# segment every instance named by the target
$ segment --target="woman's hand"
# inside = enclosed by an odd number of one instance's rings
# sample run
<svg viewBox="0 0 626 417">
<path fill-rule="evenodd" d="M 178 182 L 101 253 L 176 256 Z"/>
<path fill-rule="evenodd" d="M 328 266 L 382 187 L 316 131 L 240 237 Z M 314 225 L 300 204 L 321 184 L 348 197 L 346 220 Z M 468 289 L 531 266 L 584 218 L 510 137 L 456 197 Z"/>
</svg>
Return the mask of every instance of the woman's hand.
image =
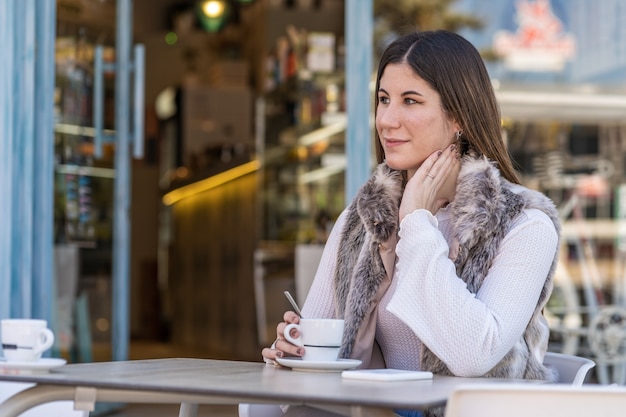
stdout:
<svg viewBox="0 0 626 417">
<path fill-rule="evenodd" d="M 460 167 L 460 162 L 455 144 L 452 144 L 444 150 L 440 150 L 430 155 L 415 173 L 409 180 L 406 185 L 399 210 L 400 222 L 407 215 L 418 209 L 425 209 L 434 214 L 442 207 L 449 203 L 454 197 L 456 186 L 456 181 Z"/>
<path fill-rule="evenodd" d="M 300 318 L 294 311 L 286 311 L 283 316 L 284 321 L 279 323 L 277 326 L 277 338 L 271 347 L 267 347 L 262 350 L 262 355 L 266 363 L 276 364 L 275 359 L 287 356 L 295 356 L 299 357 L 303 355 L 304 351 L 301 346 L 297 346 L 284 339 L 284 330 L 287 325 L 293 323 L 299 323 Z M 291 335 L 294 338 L 298 338 L 298 331 L 292 328 Z"/>
</svg>

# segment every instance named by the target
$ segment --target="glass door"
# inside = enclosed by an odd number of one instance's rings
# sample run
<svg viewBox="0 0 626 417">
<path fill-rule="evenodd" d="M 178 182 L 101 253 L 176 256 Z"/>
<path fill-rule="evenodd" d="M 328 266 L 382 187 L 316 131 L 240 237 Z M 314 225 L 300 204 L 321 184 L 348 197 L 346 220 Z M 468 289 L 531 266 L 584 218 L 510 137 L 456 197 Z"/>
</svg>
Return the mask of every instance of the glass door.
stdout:
<svg viewBox="0 0 626 417">
<path fill-rule="evenodd" d="M 54 232 L 57 293 L 57 326 L 60 354 L 75 362 L 127 359 L 129 338 L 128 273 L 129 245 L 130 147 L 131 132 L 135 139 L 134 156 L 141 157 L 143 136 L 143 48 L 138 46 L 131 57 L 132 0 L 85 1 L 81 3 L 80 10 L 68 9 L 71 2 L 57 0 L 57 13 L 55 112 L 55 149 Z"/>
<path fill-rule="evenodd" d="M 55 69 L 56 73 L 55 98 L 55 227 L 54 232 L 58 304 L 57 312 L 59 348 L 74 361 L 92 361 L 94 346 L 110 345 L 111 314 L 110 310 L 111 296 L 113 206 L 113 182 L 115 175 L 112 144 L 107 145 L 102 157 L 96 158 L 94 154 L 93 100 L 94 86 L 94 43 L 103 30 L 95 30 L 84 25 L 65 22 L 61 18 L 58 22 L 57 29 Z M 109 79 L 106 91 L 107 108 L 113 109 L 113 79 Z M 106 117 L 106 128 L 113 129 L 113 119 L 110 110 Z M 107 55 L 113 56 L 114 47 L 110 43 L 107 47 Z M 113 34 L 105 31 L 106 37 L 112 40 Z"/>
</svg>

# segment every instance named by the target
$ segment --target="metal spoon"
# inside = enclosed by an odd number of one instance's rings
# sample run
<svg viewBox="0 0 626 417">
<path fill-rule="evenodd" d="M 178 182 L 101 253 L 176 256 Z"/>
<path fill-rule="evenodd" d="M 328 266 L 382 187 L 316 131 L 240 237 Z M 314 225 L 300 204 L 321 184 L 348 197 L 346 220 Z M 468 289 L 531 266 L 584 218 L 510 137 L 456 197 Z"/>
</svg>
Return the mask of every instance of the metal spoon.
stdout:
<svg viewBox="0 0 626 417">
<path fill-rule="evenodd" d="M 284 293 L 286 297 L 290 303 L 293 307 L 295 311 L 300 317 L 301 318 L 303 318 L 301 312 L 301 311 L 295 300 L 292 296 L 289 291 L 285 290 Z"/>
</svg>

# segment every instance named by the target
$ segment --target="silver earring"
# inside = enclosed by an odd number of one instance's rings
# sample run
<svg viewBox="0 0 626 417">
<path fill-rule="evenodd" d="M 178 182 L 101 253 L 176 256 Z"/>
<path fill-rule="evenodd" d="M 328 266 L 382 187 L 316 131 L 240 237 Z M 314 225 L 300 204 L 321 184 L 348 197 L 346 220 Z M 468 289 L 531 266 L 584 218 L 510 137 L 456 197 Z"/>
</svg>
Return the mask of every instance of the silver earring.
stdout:
<svg viewBox="0 0 626 417">
<path fill-rule="evenodd" d="M 463 133 L 463 130 L 460 130 L 455 133 L 455 139 L 458 140 L 460 139 Z"/>
</svg>

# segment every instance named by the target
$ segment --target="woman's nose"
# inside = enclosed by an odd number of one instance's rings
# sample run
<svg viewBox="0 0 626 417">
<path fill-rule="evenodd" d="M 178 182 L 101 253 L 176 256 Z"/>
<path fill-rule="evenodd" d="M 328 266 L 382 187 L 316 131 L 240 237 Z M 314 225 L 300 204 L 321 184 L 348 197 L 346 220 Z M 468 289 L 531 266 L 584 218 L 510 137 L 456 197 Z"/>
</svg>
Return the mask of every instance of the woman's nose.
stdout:
<svg viewBox="0 0 626 417">
<path fill-rule="evenodd" d="M 382 111 L 379 111 L 377 119 L 379 126 L 383 128 L 395 128 L 399 127 L 399 120 L 395 111 L 394 112 L 392 108 L 388 107 Z"/>
</svg>

